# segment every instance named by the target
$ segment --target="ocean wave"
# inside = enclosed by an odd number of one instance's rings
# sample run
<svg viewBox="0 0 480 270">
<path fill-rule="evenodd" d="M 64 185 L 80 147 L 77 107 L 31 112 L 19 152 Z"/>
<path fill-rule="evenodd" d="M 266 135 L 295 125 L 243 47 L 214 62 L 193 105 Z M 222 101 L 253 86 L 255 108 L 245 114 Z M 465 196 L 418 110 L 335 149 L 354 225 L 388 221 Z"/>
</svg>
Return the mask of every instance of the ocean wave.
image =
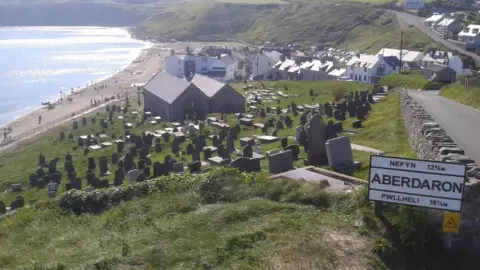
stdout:
<svg viewBox="0 0 480 270">
<path fill-rule="evenodd" d="M 78 73 L 86 73 L 90 74 L 92 73 L 102 71 L 95 68 L 91 68 L 85 67 L 87 68 L 75 68 L 53 69 L 36 69 L 16 70 L 12 70 L 4 74 L 7 76 L 18 77 L 40 78 L 53 77 Z"/>
<path fill-rule="evenodd" d="M 47 47 L 63 45 L 96 44 L 118 44 L 130 42 L 138 42 L 128 37 L 89 37 L 80 37 L 58 38 L 32 39 L 14 39 L 0 40 L 0 46 L 12 46 L 35 47 Z M 142 43 L 139 40 L 138 43 Z"/>
</svg>

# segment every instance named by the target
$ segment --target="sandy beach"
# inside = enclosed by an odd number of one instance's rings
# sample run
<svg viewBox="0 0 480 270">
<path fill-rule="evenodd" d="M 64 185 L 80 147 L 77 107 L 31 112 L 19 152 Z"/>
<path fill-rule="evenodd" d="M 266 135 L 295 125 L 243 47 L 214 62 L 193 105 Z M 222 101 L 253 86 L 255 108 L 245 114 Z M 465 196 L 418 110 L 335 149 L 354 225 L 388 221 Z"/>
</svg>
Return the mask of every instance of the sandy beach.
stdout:
<svg viewBox="0 0 480 270">
<path fill-rule="evenodd" d="M 43 106 L 42 108 L 16 119 L 4 126 L 13 129 L 9 135 L 15 141 L 21 140 L 25 132 L 29 133 L 34 129 L 42 127 L 46 124 L 61 118 L 69 118 L 73 113 L 91 106 L 92 100 L 104 100 L 105 97 L 117 96 L 117 94 L 121 94 L 136 92 L 136 87 L 132 87 L 133 84 L 141 84 L 145 83 L 152 78 L 155 74 L 163 69 L 163 59 L 170 54 L 172 49 L 178 52 L 184 51 L 188 45 L 191 49 L 203 46 L 210 45 L 217 45 L 232 46 L 232 43 L 185 43 L 167 43 L 155 44 L 150 48 L 144 50 L 140 53 L 139 57 L 124 69 L 112 76 L 102 81 L 97 82 L 86 87 L 73 94 L 64 97 L 62 102 L 57 102 L 53 109 L 48 109 L 48 106 Z M 39 116 L 41 116 L 41 123 L 39 123 Z M 0 141 L 0 144 L 6 145 Z M 101 86 L 106 85 L 106 87 Z"/>
</svg>

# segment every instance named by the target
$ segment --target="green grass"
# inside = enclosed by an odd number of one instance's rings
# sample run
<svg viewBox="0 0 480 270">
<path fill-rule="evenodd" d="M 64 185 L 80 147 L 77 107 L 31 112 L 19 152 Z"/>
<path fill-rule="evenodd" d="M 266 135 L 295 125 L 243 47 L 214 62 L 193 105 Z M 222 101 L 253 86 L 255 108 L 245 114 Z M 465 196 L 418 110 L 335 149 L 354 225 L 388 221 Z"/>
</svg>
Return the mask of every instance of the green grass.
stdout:
<svg viewBox="0 0 480 270">
<path fill-rule="evenodd" d="M 400 87 L 412 89 L 423 89 L 423 87 L 427 85 L 429 81 L 425 79 L 422 75 L 412 73 L 408 74 L 401 74 L 395 73 L 397 74 L 391 74 L 384 77 L 380 80 L 380 84 L 385 85 L 391 87 Z"/>
<path fill-rule="evenodd" d="M 452 84 L 441 89 L 440 95 L 476 109 L 480 109 L 480 88 L 476 87 L 467 87 L 463 86 L 460 82 L 455 82 L 457 83 Z"/>
<path fill-rule="evenodd" d="M 77 143 L 77 138 L 82 135 L 103 133 L 99 123 L 100 118 L 108 119 L 106 113 L 102 112 L 96 117 L 98 123 L 94 124 L 89 122 L 85 127 L 80 124 L 79 130 L 72 130 L 70 123 L 29 142 L 23 143 L 14 150 L 3 154 L 0 158 L 0 190 L 8 189 L 12 183 L 24 183 L 25 189 L 20 193 L 7 193 L 1 200 L 8 204 L 18 195 L 23 195 L 26 201 L 38 199 L 47 200 L 47 190 L 27 189 L 30 174 L 35 173 L 38 167 L 38 155 L 41 153 L 46 156 L 47 162 L 56 157 L 61 158 L 56 170 L 63 171 L 63 164 L 66 154 L 72 154 L 77 175 L 81 178 L 86 186 L 85 179 L 88 157 L 93 156 L 98 161 L 98 157 L 105 156 L 110 160 L 111 154 L 117 151 L 115 146 L 91 152 L 85 157 L 82 150 L 73 150 Z M 388 155 L 399 156 L 412 156 L 406 137 L 400 137 L 404 132 L 400 117 L 398 96 L 392 94 L 388 99 L 373 105 L 374 109 L 364 125 L 368 127 L 351 136 L 352 142 L 382 150 Z M 279 82 L 266 82 L 264 87 L 273 89 L 272 91 L 283 91 L 291 96 L 287 98 L 281 98 L 280 106 L 285 107 L 294 100 L 298 105 L 311 104 L 312 100 L 308 93 L 311 88 L 317 95 L 314 102 L 321 103 L 333 101 L 333 91 L 339 91 L 345 94 L 355 90 L 359 91 L 371 89 L 372 85 L 336 81 L 318 82 L 303 82 L 281 81 Z M 363 166 L 355 175 L 366 180 L 368 169 L 369 153 L 355 152 L 355 158 L 363 162 Z M 123 123 L 118 119 L 104 132 L 110 137 L 113 133 L 118 137 L 124 134 Z M 166 154 L 172 156 L 170 143 L 162 142 L 163 149 L 162 153 L 151 153 L 152 162 L 163 161 Z M 139 135 L 143 130 L 152 131 L 163 129 L 170 124 L 165 122 L 152 126 L 134 128 L 132 132 Z M 239 137 L 251 137 L 255 134 L 262 134 L 259 129 L 243 127 Z M 282 130 L 278 133 L 279 137 L 295 136 L 294 128 Z M 263 152 L 280 147 L 280 142 L 264 145 Z M 184 155 L 175 159 L 185 163 L 191 162 L 191 155 Z M 347 118 L 343 125 L 345 129 L 352 129 L 352 123 L 354 119 Z M 237 125 L 238 119 L 232 114 L 229 118 L 229 126 Z M 303 167 L 303 158 L 307 157 L 301 150 L 301 159 L 295 162 L 295 166 Z M 133 115 L 129 112 L 123 117 L 134 124 L 139 120 L 132 120 Z M 63 174 L 59 192 L 63 192 L 65 187 L 63 183 L 68 181 Z M 60 131 L 66 132 L 67 138 L 63 141 L 58 140 Z M 299 126 L 299 117 L 290 116 L 294 119 L 293 127 Z M 206 126 L 208 131 L 218 133 L 218 128 Z M 234 88 L 241 92 L 243 84 L 233 84 Z M 264 169 L 268 169 L 268 160 L 263 160 L 261 164 Z M 264 123 L 267 119 L 256 118 L 255 122 Z M 113 175 L 101 178 L 113 182 Z M 265 103 L 264 106 L 279 106 L 275 103 Z M 115 172 L 116 166 L 111 164 L 110 172 Z M 236 140 L 236 148 L 241 149 L 240 142 Z M 185 151 L 187 143 L 181 144 L 181 149 Z M 294 139 L 289 139 L 290 144 L 296 143 Z M 70 132 L 74 139 L 67 139 Z M 283 90 L 284 85 L 288 87 L 288 91 Z M 324 119 L 325 123 L 332 119 Z M 131 103 L 136 103 L 136 97 Z M 210 140 L 207 145 L 212 145 Z M 113 141 L 111 138 L 105 141 Z M 270 127 L 269 132 L 273 131 Z"/>
</svg>

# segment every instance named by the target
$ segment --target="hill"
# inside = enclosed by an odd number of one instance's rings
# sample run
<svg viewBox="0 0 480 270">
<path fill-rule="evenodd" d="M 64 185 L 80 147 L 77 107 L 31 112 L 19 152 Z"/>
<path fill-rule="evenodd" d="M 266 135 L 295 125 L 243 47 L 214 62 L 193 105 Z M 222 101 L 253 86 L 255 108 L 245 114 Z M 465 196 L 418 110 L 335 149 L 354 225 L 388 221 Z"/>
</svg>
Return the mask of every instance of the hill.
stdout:
<svg viewBox="0 0 480 270">
<path fill-rule="evenodd" d="M 138 30 L 158 35 L 163 35 L 182 40 L 215 40 L 236 39 L 259 44 L 265 41 L 270 41 L 282 43 L 299 43 L 304 45 L 337 46 L 352 48 L 375 52 L 382 47 L 399 47 L 401 29 L 394 15 L 368 4 L 349 2 L 338 2 L 332 3 L 316 1 L 310 2 L 299 1 L 285 4 L 259 4 L 255 5 L 226 3 L 213 1 L 201 1 L 182 6 L 166 8 L 159 15 L 151 17 L 141 24 Z M 409 49 L 423 50 L 429 47 L 436 47 L 432 40 L 415 29 L 405 29 L 404 46 Z"/>
</svg>

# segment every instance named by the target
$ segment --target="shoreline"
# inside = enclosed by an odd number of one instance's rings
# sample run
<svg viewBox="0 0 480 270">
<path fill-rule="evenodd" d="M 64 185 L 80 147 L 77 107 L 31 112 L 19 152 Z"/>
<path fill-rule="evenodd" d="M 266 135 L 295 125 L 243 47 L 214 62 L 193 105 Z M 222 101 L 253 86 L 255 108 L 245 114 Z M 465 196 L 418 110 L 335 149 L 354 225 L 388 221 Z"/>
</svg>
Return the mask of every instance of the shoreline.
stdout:
<svg viewBox="0 0 480 270">
<path fill-rule="evenodd" d="M 163 58 L 161 54 L 163 44 L 146 43 L 144 40 L 146 47 L 140 50 L 139 54 L 116 72 L 108 75 L 92 83 L 88 82 L 83 86 L 73 88 L 73 92 L 69 91 L 65 91 L 49 102 L 55 107 L 52 109 L 48 109 L 48 105 L 42 105 L 31 110 L 20 116 L 16 117 L 6 124 L 1 126 L 0 128 L 11 128 L 12 132 L 8 134 L 8 137 L 18 140 L 17 136 L 41 127 L 43 125 L 72 114 L 72 113 L 85 109 L 89 107 L 94 108 L 92 101 L 103 103 L 106 98 L 110 99 L 113 96 L 121 95 L 132 90 L 131 83 L 145 83 L 156 73 L 162 68 L 160 62 Z M 5 144 L 5 138 L 0 139 L 0 144 Z M 141 69 L 143 72 L 139 74 L 134 73 Z M 39 124 L 39 116 L 41 116 L 41 121 Z M 63 97 L 63 103 L 59 100 Z"/>
</svg>

